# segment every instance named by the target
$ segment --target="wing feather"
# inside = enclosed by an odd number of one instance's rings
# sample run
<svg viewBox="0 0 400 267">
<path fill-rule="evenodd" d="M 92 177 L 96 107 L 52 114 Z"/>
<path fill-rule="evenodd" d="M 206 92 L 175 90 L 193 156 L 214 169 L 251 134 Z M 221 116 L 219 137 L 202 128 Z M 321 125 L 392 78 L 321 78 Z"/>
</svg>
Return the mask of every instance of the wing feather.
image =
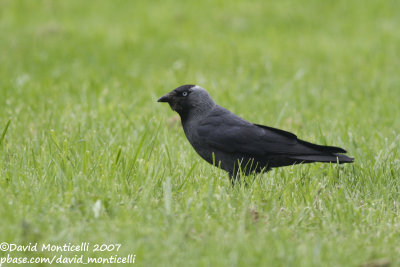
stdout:
<svg viewBox="0 0 400 267">
<path fill-rule="evenodd" d="M 198 136 L 208 145 L 222 151 L 229 153 L 238 153 L 255 157 L 262 157 L 275 154 L 296 154 L 299 143 L 297 138 L 294 134 L 281 130 L 265 126 L 253 124 L 222 108 L 212 111 L 208 117 L 200 122 L 197 129 Z"/>
</svg>

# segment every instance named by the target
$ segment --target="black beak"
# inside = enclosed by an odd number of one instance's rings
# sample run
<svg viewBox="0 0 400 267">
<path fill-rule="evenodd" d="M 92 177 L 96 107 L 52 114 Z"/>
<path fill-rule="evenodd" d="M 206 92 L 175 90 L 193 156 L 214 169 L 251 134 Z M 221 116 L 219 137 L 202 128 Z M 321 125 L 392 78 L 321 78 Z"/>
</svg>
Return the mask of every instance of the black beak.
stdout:
<svg viewBox="0 0 400 267">
<path fill-rule="evenodd" d="M 171 99 L 171 97 L 170 93 L 167 94 L 158 99 L 157 102 L 167 102 L 169 103 Z"/>
</svg>

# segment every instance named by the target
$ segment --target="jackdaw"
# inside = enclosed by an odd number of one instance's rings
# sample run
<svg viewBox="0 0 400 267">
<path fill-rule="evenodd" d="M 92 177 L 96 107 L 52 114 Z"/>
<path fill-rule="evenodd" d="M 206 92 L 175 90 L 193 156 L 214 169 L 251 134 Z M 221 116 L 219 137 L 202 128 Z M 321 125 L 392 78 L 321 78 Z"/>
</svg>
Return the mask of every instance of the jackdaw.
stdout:
<svg viewBox="0 0 400 267">
<path fill-rule="evenodd" d="M 318 162 L 345 163 L 351 163 L 354 159 L 342 154 L 347 151 L 338 147 L 318 145 L 301 140 L 293 133 L 270 127 L 251 123 L 234 114 L 226 109 L 216 104 L 204 88 L 194 85 L 184 85 L 177 88 L 158 99 L 158 102 L 168 102 L 170 107 L 180 115 L 181 121 L 186 137 L 199 155 L 209 163 L 219 167 L 229 173 L 231 179 L 235 179 L 239 173 L 246 175 L 252 173 L 267 172 L 272 168 L 296 164 Z"/>
</svg>

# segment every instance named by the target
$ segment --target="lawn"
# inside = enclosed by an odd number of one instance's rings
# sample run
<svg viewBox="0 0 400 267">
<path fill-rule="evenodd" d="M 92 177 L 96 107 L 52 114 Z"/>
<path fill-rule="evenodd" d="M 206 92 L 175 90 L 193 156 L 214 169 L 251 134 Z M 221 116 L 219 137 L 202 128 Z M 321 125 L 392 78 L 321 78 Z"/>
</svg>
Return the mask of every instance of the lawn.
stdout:
<svg viewBox="0 0 400 267">
<path fill-rule="evenodd" d="M 90 243 L 90 250 L 82 252 L 38 251 L 0 251 L 0 257 L 102 257 L 135 255 L 136 266 L 374 266 L 400 266 L 400 30 L 399 4 L 397 0 L 335 1 L 171 1 L 34 1 L 0 0 L 0 243 L 37 246 Z M 227 174 L 203 161 L 192 148 L 184 135 L 178 116 L 167 105 L 156 103 L 157 98 L 181 84 L 197 84 L 207 89 L 216 102 L 252 122 L 280 128 L 296 133 L 300 138 L 317 143 L 344 147 L 355 160 L 354 164 L 313 164 L 280 168 L 267 173 L 247 177 L 247 185 L 231 186 Z M 119 251 L 108 245 L 110 252 L 93 251 L 95 244 L 121 244 Z"/>
</svg>

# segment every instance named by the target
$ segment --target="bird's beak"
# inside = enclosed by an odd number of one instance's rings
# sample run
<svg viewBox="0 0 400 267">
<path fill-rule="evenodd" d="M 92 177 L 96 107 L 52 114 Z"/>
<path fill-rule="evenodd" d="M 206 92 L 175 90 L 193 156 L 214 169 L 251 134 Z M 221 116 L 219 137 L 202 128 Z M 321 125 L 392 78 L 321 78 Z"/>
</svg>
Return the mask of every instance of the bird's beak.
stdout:
<svg viewBox="0 0 400 267">
<path fill-rule="evenodd" d="M 168 102 L 168 104 L 171 100 L 171 93 L 167 93 L 167 94 L 158 99 L 157 102 Z"/>
</svg>

